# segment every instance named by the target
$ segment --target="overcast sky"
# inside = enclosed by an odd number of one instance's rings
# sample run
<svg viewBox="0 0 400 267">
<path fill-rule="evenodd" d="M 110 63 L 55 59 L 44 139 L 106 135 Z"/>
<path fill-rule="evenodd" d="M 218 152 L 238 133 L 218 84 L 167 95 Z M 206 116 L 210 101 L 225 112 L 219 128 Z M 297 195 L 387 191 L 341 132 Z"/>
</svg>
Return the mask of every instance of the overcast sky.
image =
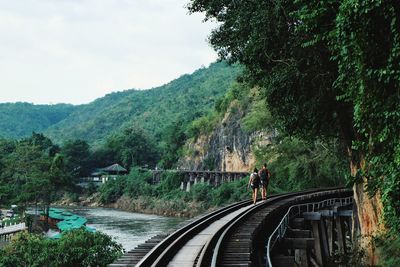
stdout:
<svg viewBox="0 0 400 267">
<path fill-rule="evenodd" d="M 199 14 L 189 15 L 184 7 L 189 0 L 0 0 L 0 102 L 12 102 L 21 101 L 45 104 L 54 103 L 87 103 L 110 92 L 133 88 L 142 89 L 162 85 L 185 73 L 190 73 L 204 65 L 206 66 L 218 58 L 206 40 L 214 25 L 210 23 L 202 23 L 203 16 Z"/>
</svg>

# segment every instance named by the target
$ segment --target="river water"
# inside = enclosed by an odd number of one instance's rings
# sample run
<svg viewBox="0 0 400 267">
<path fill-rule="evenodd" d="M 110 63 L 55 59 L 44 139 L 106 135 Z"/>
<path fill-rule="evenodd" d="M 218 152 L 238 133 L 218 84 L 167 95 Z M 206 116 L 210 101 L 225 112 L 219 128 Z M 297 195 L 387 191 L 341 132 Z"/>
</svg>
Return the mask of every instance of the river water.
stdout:
<svg viewBox="0 0 400 267">
<path fill-rule="evenodd" d="M 164 233 L 176 228 L 179 224 L 184 223 L 185 219 L 142 214 L 122 211 L 114 209 L 100 208 L 75 207 L 73 208 L 61 208 L 63 209 L 84 217 L 88 220 L 87 225 L 88 226 L 96 229 L 96 231 L 100 231 L 115 238 L 115 240 L 123 246 L 126 251 L 128 251 L 152 237 L 159 234 Z"/>
</svg>

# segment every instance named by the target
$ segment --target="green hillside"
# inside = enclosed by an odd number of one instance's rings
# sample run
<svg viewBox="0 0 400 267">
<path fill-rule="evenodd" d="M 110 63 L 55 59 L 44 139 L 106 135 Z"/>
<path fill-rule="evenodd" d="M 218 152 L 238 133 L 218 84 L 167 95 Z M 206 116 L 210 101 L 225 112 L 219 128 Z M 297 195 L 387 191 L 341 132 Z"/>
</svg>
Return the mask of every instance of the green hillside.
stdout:
<svg viewBox="0 0 400 267">
<path fill-rule="evenodd" d="M 35 105 L 28 103 L 2 103 L 0 106 L 0 137 L 13 138 L 18 138 L 30 136 L 33 131 L 38 132 L 42 132 L 50 126 L 59 122 L 67 117 L 79 107 L 67 104 L 47 105 Z"/>
<path fill-rule="evenodd" d="M 119 133 L 124 127 L 135 126 L 142 128 L 158 139 L 166 127 L 177 120 L 189 121 L 202 115 L 214 106 L 216 99 L 224 95 L 240 71 L 239 67 L 228 66 L 223 62 L 211 64 L 209 68 L 202 68 L 189 75 L 184 75 L 163 86 L 147 90 L 128 90 L 123 92 L 113 93 L 107 95 L 79 108 L 65 119 L 47 129 L 44 133 L 57 142 L 69 139 L 82 139 L 94 144 L 98 144 L 111 133 Z"/>
</svg>

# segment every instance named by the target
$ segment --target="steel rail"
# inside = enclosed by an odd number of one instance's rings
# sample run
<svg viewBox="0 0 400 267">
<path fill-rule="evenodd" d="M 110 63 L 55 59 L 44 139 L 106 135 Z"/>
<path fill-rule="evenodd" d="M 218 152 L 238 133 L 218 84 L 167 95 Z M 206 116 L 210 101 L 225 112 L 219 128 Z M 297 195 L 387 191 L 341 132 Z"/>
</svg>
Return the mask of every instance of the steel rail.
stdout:
<svg viewBox="0 0 400 267">
<path fill-rule="evenodd" d="M 229 223 L 227 223 L 216 232 L 212 237 L 205 245 L 202 251 L 199 256 L 199 258 L 197 262 L 196 267 L 200 267 L 209 266 L 213 251 L 217 243 L 219 238 L 221 235 L 229 225 Z M 269 200 L 273 202 L 273 198 L 277 198 L 281 196 L 287 194 L 275 194 L 267 197 L 267 203 Z M 234 217 L 230 222 L 234 221 L 242 215 L 244 213 L 241 213 Z M 255 205 L 255 207 L 257 207 L 261 206 L 263 202 L 260 201 L 259 204 Z"/>
<path fill-rule="evenodd" d="M 199 257 L 196 267 L 201 267 L 210 266 L 211 260 L 213 257 L 213 251 L 221 245 L 219 240 L 222 235 L 226 234 L 226 230 L 231 224 L 231 223 L 236 221 L 244 215 L 260 208 L 264 208 L 266 204 L 270 204 L 275 203 L 276 199 L 281 199 L 287 196 L 289 194 L 279 194 L 275 195 L 269 196 L 266 202 L 261 202 L 249 210 L 245 211 L 242 213 L 236 216 L 229 222 L 219 229 L 205 245 Z"/>
<path fill-rule="evenodd" d="M 336 187 L 334 188 L 316 189 L 297 192 L 293 193 L 283 194 L 274 198 L 271 198 L 265 202 L 258 205 L 246 211 L 239 215 L 229 223 L 226 226 L 223 232 L 219 236 L 215 246 L 212 246 L 210 241 L 210 247 L 204 248 L 202 254 L 204 254 L 201 260 L 206 261 L 207 259 L 206 254 L 209 254 L 211 250 L 213 250 L 211 264 L 212 267 L 216 267 L 221 265 L 221 257 L 225 242 L 231 235 L 235 229 L 240 225 L 242 225 L 242 222 L 260 210 L 266 208 L 271 205 L 292 197 L 297 197 L 326 192 L 342 189 L 344 189 L 340 187 Z M 196 266 L 211 266 L 206 262 L 204 263 L 200 262 Z"/>
<path fill-rule="evenodd" d="M 140 267 L 155 266 L 164 266 L 166 262 L 170 261 L 175 254 L 176 250 L 193 237 L 199 232 L 205 228 L 211 223 L 228 214 L 236 210 L 249 205 L 253 202 L 250 200 L 246 200 L 236 203 L 232 204 L 226 207 L 219 209 L 204 216 L 196 220 L 181 228 L 174 232 L 156 246 L 142 259 L 138 262 L 136 266 Z"/>
<path fill-rule="evenodd" d="M 190 223 L 174 232 L 158 244 L 138 262 L 136 266 L 144 267 L 153 266 L 166 266 L 172 259 L 175 255 L 184 245 L 187 242 L 211 224 L 232 212 L 246 206 L 252 205 L 252 200 L 245 200 L 228 206 L 210 213 Z M 217 264 L 221 246 L 228 233 L 230 233 L 234 227 L 246 218 L 257 211 L 282 200 L 293 197 L 315 193 L 340 189 L 336 187 L 327 189 L 310 190 L 292 193 L 273 195 L 268 200 L 254 206 L 236 216 L 220 229 L 217 232 L 207 243 L 203 249 L 200 255 L 196 266 L 209 266 L 211 256 L 210 251 L 214 250 L 214 254 L 212 256 L 212 266 L 218 266 Z"/>
</svg>

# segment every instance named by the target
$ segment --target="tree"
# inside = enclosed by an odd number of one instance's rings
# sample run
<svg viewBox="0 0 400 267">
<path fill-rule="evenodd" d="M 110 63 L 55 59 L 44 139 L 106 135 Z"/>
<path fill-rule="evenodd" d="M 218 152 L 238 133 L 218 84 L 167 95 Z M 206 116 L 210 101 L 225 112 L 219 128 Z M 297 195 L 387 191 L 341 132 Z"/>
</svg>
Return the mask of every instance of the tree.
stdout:
<svg viewBox="0 0 400 267">
<path fill-rule="evenodd" d="M 87 176 L 90 172 L 89 161 L 91 155 L 89 146 L 87 142 L 83 140 L 68 140 L 63 144 L 61 151 L 62 155 L 64 155 L 66 167 L 73 177 L 77 178 L 79 177 L 83 177 Z"/>
<path fill-rule="evenodd" d="M 285 1 L 242 1 L 208 0 L 192 0 L 188 7 L 191 12 L 205 12 L 206 19 L 216 19 L 221 25 L 211 33 L 210 41 L 221 57 L 234 62 L 238 61 L 246 66 L 248 79 L 265 90 L 266 100 L 273 116 L 277 119 L 281 130 L 290 134 L 311 138 L 315 136 L 323 138 L 338 137 L 347 148 L 351 172 L 356 182 L 354 188 L 362 234 L 367 235 L 376 234 L 380 215 L 383 214 L 386 226 L 398 233 L 400 229 L 400 184 L 399 180 L 400 168 L 400 141 L 397 134 L 400 129 L 400 108 L 398 104 L 400 92 L 400 7 L 396 1 L 329 0 L 325 1 L 309 0 Z M 364 195 L 365 188 L 369 189 L 370 198 Z"/>
<path fill-rule="evenodd" d="M 293 137 L 284 136 L 284 134 L 280 134 L 273 144 L 258 147 L 254 149 L 255 158 L 257 159 L 257 166 L 261 166 L 264 162 L 270 162 L 267 167 L 273 175 L 273 187 L 284 191 L 295 190 L 302 190 L 307 188 L 328 187 L 343 185 L 346 172 L 348 166 L 346 160 L 339 151 L 342 148 L 337 144 L 337 140 L 334 140 L 330 143 L 322 142 L 318 140 L 306 141 Z"/>
<path fill-rule="evenodd" d="M 50 160 L 48 156 L 36 146 L 33 146 L 25 142 L 19 142 L 12 153 L 3 158 L 2 162 L 4 166 L 1 176 L 2 182 L 2 186 L 9 187 L 8 201 L 6 202 L 14 201 L 23 206 L 26 206 L 29 201 L 36 201 L 43 196 L 48 195 L 42 191 L 48 188 L 47 184 L 43 184 L 44 180 L 43 179 L 50 167 Z"/>
<path fill-rule="evenodd" d="M 69 179 L 62 156 L 59 154 L 52 156 L 49 149 L 54 145 L 41 135 L 34 134 L 33 137 L 16 142 L 14 146 L 8 146 L 8 154 L 4 155 L 0 158 L 0 165 L 3 166 L 0 175 L 0 199 L 8 204 L 17 204 L 22 207 L 26 207 L 30 203 L 38 204 L 39 202 L 43 204 L 45 211 L 49 208 L 50 204 L 54 199 L 57 192 L 69 185 Z M 37 143 L 35 140 L 41 140 Z"/>
<path fill-rule="evenodd" d="M 66 266 L 105 266 L 111 263 L 122 254 L 122 246 L 114 241 L 111 237 L 99 232 L 93 233 L 89 232 L 84 229 L 78 229 L 69 231 L 63 234 L 60 240 L 55 240 L 47 239 L 42 236 L 28 233 L 21 233 L 14 239 L 7 246 L 0 250 L 0 266 L 51 266 L 61 267 Z"/>
<path fill-rule="evenodd" d="M 117 161 L 122 162 L 124 166 L 129 168 L 133 166 L 139 166 L 139 167 L 147 165 L 154 166 L 158 159 L 158 154 L 155 148 L 153 140 L 142 129 L 135 127 L 130 128 L 126 128 L 121 134 L 115 134 L 108 138 L 106 145 L 108 151 L 112 151 L 116 157 Z"/>
<path fill-rule="evenodd" d="M 178 120 L 178 121 L 166 127 L 163 136 L 164 145 L 163 146 L 163 153 L 162 157 L 161 164 L 164 168 L 173 168 L 177 162 L 181 154 L 180 150 L 184 144 L 186 140 L 186 135 L 184 131 L 184 123 L 182 120 Z"/>
<path fill-rule="evenodd" d="M 23 139 L 19 142 L 25 142 L 33 146 L 37 146 L 40 150 L 45 151 L 52 157 L 57 153 L 60 151 L 60 147 L 52 142 L 52 140 L 40 133 L 33 132 L 31 137 Z"/>
</svg>

